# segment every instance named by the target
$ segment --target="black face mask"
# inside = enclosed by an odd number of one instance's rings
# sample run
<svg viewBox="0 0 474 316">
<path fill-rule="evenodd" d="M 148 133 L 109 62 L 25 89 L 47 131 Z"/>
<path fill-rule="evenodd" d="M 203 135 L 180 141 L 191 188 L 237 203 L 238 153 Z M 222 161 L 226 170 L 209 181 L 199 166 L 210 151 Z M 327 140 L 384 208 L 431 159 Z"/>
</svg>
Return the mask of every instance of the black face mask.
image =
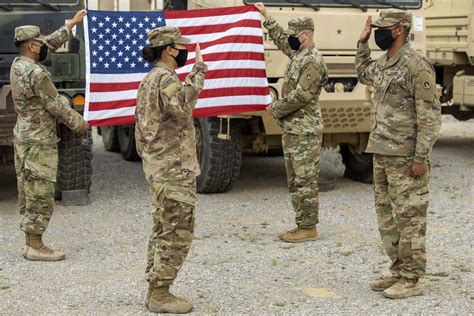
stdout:
<svg viewBox="0 0 474 316">
<path fill-rule="evenodd" d="M 39 62 L 43 63 L 48 59 L 49 53 L 49 49 L 47 45 L 45 44 L 43 44 L 40 49 L 39 58 Z"/>
<path fill-rule="evenodd" d="M 187 61 L 188 55 L 188 50 L 186 49 L 180 49 L 173 47 L 175 49 L 179 51 L 178 55 L 175 57 L 173 56 L 176 62 L 178 67 L 181 67 L 185 65 Z"/>
<path fill-rule="evenodd" d="M 294 36 L 290 35 L 288 38 L 288 42 L 291 49 L 295 51 L 298 51 L 300 49 L 301 45 L 301 44 L 298 38 Z"/>
<path fill-rule="evenodd" d="M 392 30 L 390 29 L 379 29 L 375 30 L 375 41 L 377 45 L 380 49 L 384 51 L 388 49 L 392 44 L 395 40 L 392 35 Z"/>
</svg>

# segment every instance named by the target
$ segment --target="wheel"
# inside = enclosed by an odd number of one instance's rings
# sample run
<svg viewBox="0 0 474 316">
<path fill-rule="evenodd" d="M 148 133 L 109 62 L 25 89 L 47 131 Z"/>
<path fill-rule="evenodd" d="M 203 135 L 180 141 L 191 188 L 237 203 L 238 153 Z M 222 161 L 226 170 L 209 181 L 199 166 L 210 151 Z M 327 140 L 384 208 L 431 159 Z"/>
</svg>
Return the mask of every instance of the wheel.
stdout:
<svg viewBox="0 0 474 316">
<path fill-rule="evenodd" d="M 197 191 L 200 193 L 221 193 L 230 190 L 240 174 L 240 169 L 242 162 L 242 147 L 240 141 L 240 128 L 237 121 L 231 121 L 231 140 L 224 140 L 217 137 L 220 130 L 220 119 L 213 117 L 208 118 L 203 118 L 195 119 L 196 135 L 198 159 L 200 164 L 201 174 L 197 178 Z M 224 120 L 223 130 L 227 130 L 227 121 Z"/>
<path fill-rule="evenodd" d="M 84 134 L 75 133 L 64 125 L 60 124 L 59 127 L 60 142 L 58 144 L 58 169 L 56 191 L 55 196 L 56 200 L 61 198 L 61 192 L 73 190 L 86 190 L 90 193 L 92 169 L 92 134 L 91 130 Z"/>
<path fill-rule="evenodd" d="M 100 133 L 102 137 L 103 144 L 106 151 L 117 152 L 121 151 L 120 150 L 119 141 L 118 143 L 117 127 L 115 126 L 103 126 L 98 128 L 100 128 Z"/>
<path fill-rule="evenodd" d="M 345 167 L 344 177 L 357 181 L 365 183 L 373 183 L 373 163 L 372 154 L 364 153 L 359 154 L 353 150 L 349 144 L 340 144 L 340 151 L 342 158 L 343 163 Z"/>
<path fill-rule="evenodd" d="M 164 10 L 186 10 L 187 8 L 187 0 L 165 0 L 164 3 Z"/>
<path fill-rule="evenodd" d="M 122 125 L 117 127 L 117 132 L 119 147 L 122 157 L 126 160 L 130 161 L 134 161 L 141 160 L 136 150 L 135 135 L 135 125 Z"/>
</svg>

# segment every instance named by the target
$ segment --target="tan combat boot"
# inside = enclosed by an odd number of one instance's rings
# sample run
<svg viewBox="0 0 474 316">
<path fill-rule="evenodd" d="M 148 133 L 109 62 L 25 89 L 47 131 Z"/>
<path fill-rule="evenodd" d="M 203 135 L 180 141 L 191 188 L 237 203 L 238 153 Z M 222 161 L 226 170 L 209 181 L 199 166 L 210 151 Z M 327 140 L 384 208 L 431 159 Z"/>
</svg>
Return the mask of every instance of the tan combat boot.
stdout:
<svg viewBox="0 0 474 316">
<path fill-rule="evenodd" d="M 386 276 L 374 281 L 371 285 L 371 289 L 374 291 L 383 291 L 388 288 L 389 288 L 397 282 L 401 278 L 398 276 Z"/>
<path fill-rule="evenodd" d="M 284 233 L 278 235 L 279 238 L 284 241 L 294 243 L 316 240 L 318 235 L 317 232 L 316 226 L 315 226 L 311 228 L 300 228 L 298 227 L 290 230 Z"/>
<path fill-rule="evenodd" d="M 395 299 L 402 299 L 423 294 L 424 288 L 423 284 L 417 279 L 411 280 L 403 277 L 392 286 L 383 291 L 383 295 L 388 298 Z"/>
<path fill-rule="evenodd" d="M 185 300 L 186 299 L 179 298 L 175 296 L 169 292 L 169 286 L 164 287 L 153 288 L 148 303 L 147 308 L 151 311 L 157 313 L 167 313 L 182 314 L 191 312 L 193 305 Z"/>
<path fill-rule="evenodd" d="M 25 252 L 24 256 L 27 260 L 38 261 L 56 261 L 65 260 L 65 253 L 59 250 L 54 250 L 48 247 L 43 244 L 41 235 L 37 235 L 27 234 L 27 245 L 25 248 Z"/>
</svg>

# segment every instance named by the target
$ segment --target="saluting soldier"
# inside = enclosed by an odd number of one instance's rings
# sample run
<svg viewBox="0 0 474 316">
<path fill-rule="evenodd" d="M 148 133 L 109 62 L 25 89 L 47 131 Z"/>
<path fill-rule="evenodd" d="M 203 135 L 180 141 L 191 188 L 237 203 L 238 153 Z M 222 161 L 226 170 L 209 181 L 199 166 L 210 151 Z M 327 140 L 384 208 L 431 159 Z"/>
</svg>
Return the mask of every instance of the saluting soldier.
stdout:
<svg viewBox="0 0 474 316">
<path fill-rule="evenodd" d="M 155 65 L 141 82 L 138 90 L 136 114 L 136 143 L 138 152 L 142 159 L 145 176 L 148 182 L 153 202 L 153 229 L 149 240 L 146 273 L 149 286 L 145 304 L 152 312 L 187 313 L 192 310 L 192 304 L 170 293 L 169 289 L 176 277 L 190 249 L 193 238 L 195 205 L 197 201 L 196 178 L 200 173 L 196 150 L 195 130 L 192 115 L 199 94 L 204 84 L 204 77 L 207 67 L 203 62 L 198 44 L 195 51 L 195 65 L 182 84 L 175 70 L 186 63 L 188 52 L 185 45 L 191 41 L 187 38 L 182 37 L 178 28 L 169 26 L 164 26 L 149 31 L 148 36 L 150 47 L 143 48 L 142 55 L 149 63 L 155 63 Z"/>
<path fill-rule="evenodd" d="M 18 199 L 21 217 L 20 226 L 27 236 L 23 256 L 29 260 L 57 261 L 65 258 L 64 252 L 52 249 L 43 244 L 42 237 L 46 230 L 53 211 L 55 185 L 58 165 L 58 140 L 56 127 L 59 120 L 75 132 L 85 132 L 89 127 L 86 121 L 71 107 L 67 98 L 59 95 L 48 70 L 42 63 L 47 60 L 50 52 L 56 50 L 72 37 L 71 30 L 77 23 L 81 22 L 86 13 L 84 9 L 75 14 L 72 20 L 55 32 L 48 36 L 41 35 L 39 27 L 30 25 L 20 26 L 15 29 L 15 45 L 19 50 L 20 56 L 13 61 L 10 73 L 10 78 L 13 100 L 17 116 L 17 120 L 14 130 L 15 167 L 17 176 L 18 192 Z"/>
<path fill-rule="evenodd" d="M 373 101 L 373 123 L 366 152 L 374 153 L 374 176 L 375 206 L 379 229 L 384 247 L 391 261 L 390 271 L 392 275 L 378 280 L 372 284 L 372 290 L 382 291 L 385 297 L 399 299 L 422 294 L 424 285 L 418 280 L 424 276 L 426 268 L 426 219 L 429 200 L 430 156 L 439 132 L 441 123 L 441 108 L 436 93 L 434 68 L 428 60 L 409 46 L 408 37 L 412 23 L 412 15 L 404 10 L 390 9 L 381 11 L 379 19 L 373 24 L 370 16 L 367 20 L 366 25 L 360 37 L 356 59 L 356 64 L 359 80 L 375 89 Z M 375 60 L 370 58 L 371 52 L 368 45 L 372 27 L 376 27 L 375 34 L 375 43 L 387 53 Z"/>
<path fill-rule="evenodd" d="M 283 29 L 268 13 L 263 3 L 258 3 L 254 5 L 265 19 L 264 26 L 268 31 L 270 37 L 281 51 L 291 59 L 286 68 L 282 92 L 282 98 L 274 102 L 268 109 L 272 116 L 277 119 L 283 130 L 282 140 L 290 197 L 296 216 L 295 220 L 297 227 L 279 235 L 280 239 L 289 242 L 303 242 L 317 239 L 317 232 L 316 225 L 319 221 L 319 194 L 318 179 L 320 167 L 320 156 L 323 125 L 319 101 L 319 96 L 323 85 L 327 82 L 328 76 L 327 68 L 322 56 L 315 47 L 313 39 L 314 31 L 314 23 L 312 19 L 304 16 L 289 21 L 287 31 Z"/>
</svg>

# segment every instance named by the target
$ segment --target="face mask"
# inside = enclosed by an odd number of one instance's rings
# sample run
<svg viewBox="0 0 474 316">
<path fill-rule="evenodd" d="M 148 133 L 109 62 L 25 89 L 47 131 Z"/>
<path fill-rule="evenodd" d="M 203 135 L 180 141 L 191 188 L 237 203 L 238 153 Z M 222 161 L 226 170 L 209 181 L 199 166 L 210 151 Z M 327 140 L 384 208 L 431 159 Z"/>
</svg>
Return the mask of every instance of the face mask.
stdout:
<svg viewBox="0 0 474 316">
<path fill-rule="evenodd" d="M 173 56 L 176 62 L 178 67 L 181 67 L 185 65 L 187 61 L 188 54 L 188 50 L 186 49 L 179 49 L 172 47 L 180 52 L 178 54 L 176 57 Z"/>
<path fill-rule="evenodd" d="M 301 45 L 301 44 L 298 38 L 294 36 L 290 35 L 288 38 L 288 42 L 291 49 L 295 51 L 298 51 L 300 49 Z"/>
<path fill-rule="evenodd" d="M 49 55 L 49 49 L 47 45 L 45 44 L 41 46 L 39 56 L 39 62 L 43 63 L 48 59 Z"/>
<path fill-rule="evenodd" d="M 392 30 L 390 29 L 378 29 L 376 30 L 375 31 L 375 41 L 377 45 L 380 49 L 384 51 L 388 49 L 396 39 L 392 37 Z"/>
</svg>

